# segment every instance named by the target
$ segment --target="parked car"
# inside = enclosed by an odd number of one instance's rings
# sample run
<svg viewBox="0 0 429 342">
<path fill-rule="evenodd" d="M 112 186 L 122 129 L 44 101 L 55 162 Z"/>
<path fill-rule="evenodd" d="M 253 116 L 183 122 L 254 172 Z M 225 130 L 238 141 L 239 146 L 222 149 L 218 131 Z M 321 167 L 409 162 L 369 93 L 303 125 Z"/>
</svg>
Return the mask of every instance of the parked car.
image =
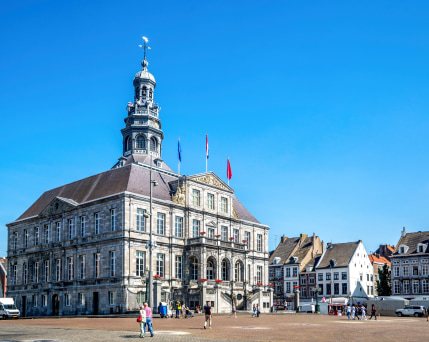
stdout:
<svg viewBox="0 0 429 342">
<path fill-rule="evenodd" d="M 398 317 L 405 316 L 411 316 L 420 317 L 425 315 L 425 308 L 422 306 L 407 306 L 403 309 L 398 309 L 397 308 L 396 313 Z"/>
</svg>

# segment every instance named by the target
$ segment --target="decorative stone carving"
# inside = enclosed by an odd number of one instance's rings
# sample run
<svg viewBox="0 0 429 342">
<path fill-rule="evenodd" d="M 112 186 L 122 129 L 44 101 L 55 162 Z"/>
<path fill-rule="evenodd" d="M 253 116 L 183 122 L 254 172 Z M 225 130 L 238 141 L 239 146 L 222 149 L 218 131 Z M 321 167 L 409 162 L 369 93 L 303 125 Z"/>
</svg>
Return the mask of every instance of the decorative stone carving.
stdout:
<svg viewBox="0 0 429 342">
<path fill-rule="evenodd" d="M 194 180 L 203 183 L 220 188 L 225 190 L 229 190 L 228 188 L 223 185 L 220 181 L 211 175 L 205 175 L 207 176 L 203 176 L 192 179 Z"/>
<path fill-rule="evenodd" d="M 40 217 L 50 216 L 63 213 L 64 212 L 72 209 L 76 207 L 78 203 L 74 203 L 74 201 L 70 200 L 69 199 L 70 203 L 68 203 L 63 200 L 56 198 L 40 213 Z"/>
<path fill-rule="evenodd" d="M 178 187 L 175 193 L 172 197 L 173 204 L 174 203 L 182 205 L 186 205 L 186 190 L 185 186 L 181 186 L 183 187 Z"/>
<path fill-rule="evenodd" d="M 159 124 L 156 122 L 151 120 L 149 123 L 150 126 L 154 128 L 159 129 Z"/>
</svg>

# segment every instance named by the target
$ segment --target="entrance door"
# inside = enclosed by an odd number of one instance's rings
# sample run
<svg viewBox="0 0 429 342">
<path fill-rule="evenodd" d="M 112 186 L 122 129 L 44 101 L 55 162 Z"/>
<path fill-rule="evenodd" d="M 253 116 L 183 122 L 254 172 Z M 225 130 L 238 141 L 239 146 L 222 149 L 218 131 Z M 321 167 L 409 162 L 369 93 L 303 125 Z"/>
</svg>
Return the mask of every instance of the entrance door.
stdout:
<svg viewBox="0 0 429 342">
<path fill-rule="evenodd" d="M 22 308 L 21 313 L 22 317 L 25 317 L 26 315 L 26 296 L 22 296 Z"/>
<path fill-rule="evenodd" d="M 52 315 L 54 316 L 58 316 L 59 314 L 59 297 L 56 293 L 52 298 L 52 308 L 53 312 Z"/>
<path fill-rule="evenodd" d="M 94 315 L 98 315 L 98 309 L 99 303 L 98 305 L 99 300 L 98 296 L 98 292 L 93 292 L 93 313 Z"/>
</svg>

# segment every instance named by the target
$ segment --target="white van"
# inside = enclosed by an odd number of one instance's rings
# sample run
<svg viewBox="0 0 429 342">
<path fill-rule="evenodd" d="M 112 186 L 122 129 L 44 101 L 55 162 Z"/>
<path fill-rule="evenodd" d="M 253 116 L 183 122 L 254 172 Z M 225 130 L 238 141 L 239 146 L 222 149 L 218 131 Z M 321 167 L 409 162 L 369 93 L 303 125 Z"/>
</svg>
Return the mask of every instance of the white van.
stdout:
<svg viewBox="0 0 429 342">
<path fill-rule="evenodd" d="M 20 317 L 20 312 L 15 305 L 13 298 L 0 298 L 0 317 L 2 317 L 2 319 L 12 318 L 16 318 Z"/>
<path fill-rule="evenodd" d="M 302 304 L 304 305 L 300 305 L 300 312 L 314 313 L 315 311 L 315 305 L 313 304 Z"/>
</svg>

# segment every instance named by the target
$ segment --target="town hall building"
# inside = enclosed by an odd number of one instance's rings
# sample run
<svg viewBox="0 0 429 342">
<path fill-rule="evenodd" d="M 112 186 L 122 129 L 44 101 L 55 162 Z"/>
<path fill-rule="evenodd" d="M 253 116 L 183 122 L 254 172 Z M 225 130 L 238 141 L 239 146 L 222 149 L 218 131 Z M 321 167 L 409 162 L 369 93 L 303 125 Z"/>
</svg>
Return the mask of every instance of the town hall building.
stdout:
<svg viewBox="0 0 429 342">
<path fill-rule="evenodd" d="M 129 102 L 122 132 L 123 153 L 112 169 L 44 192 L 17 220 L 8 224 L 8 278 L 7 297 L 13 297 L 23 316 L 40 315 L 71 315 L 124 313 L 136 310 L 140 304 L 148 299 L 149 290 L 152 285 L 154 310 L 161 301 L 169 303 L 179 300 L 192 308 L 211 300 L 215 312 L 229 312 L 233 303 L 240 309 L 248 309 L 254 304 L 259 304 L 261 311 L 268 311 L 272 304 L 272 291 L 268 283 L 268 226 L 259 222 L 237 198 L 233 189 L 212 172 L 186 176 L 174 172 L 162 158 L 162 145 L 164 134 L 160 117 L 160 107 L 155 101 L 155 78 L 148 70 L 148 63 L 145 56 L 141 70 L 134 76 L 134 102 Z M 153 276 L 149 278 L 151 268 Z"/>
</svg>

